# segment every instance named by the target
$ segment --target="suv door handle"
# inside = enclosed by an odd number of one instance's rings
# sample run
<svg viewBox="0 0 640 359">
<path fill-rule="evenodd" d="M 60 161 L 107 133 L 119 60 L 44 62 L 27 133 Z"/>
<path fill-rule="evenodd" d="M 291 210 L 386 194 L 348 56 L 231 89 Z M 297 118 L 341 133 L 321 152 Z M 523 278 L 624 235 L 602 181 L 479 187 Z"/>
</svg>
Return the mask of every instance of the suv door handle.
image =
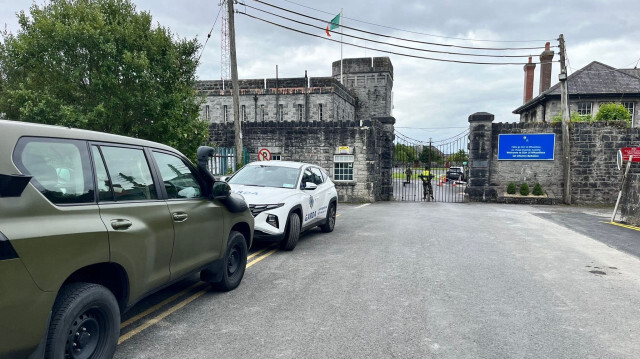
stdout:
<svg viewBox="0 0 640 359">
<path fill-rule="evenodd" d="M 131 227 L 132 223 L 131 221 L 124 219 L 114 219 L 116 220 L 111 220 L 111 225 L 113 229 L 118 230 L 125 230 Z"/>
<path fill-rule="evenodd" d="M 174 221 L 179 222 L 183 222 L 187 220 L 188 218 L 188 214 L 184 212 L 174 212 L 172 215 Z"/>
</svg>

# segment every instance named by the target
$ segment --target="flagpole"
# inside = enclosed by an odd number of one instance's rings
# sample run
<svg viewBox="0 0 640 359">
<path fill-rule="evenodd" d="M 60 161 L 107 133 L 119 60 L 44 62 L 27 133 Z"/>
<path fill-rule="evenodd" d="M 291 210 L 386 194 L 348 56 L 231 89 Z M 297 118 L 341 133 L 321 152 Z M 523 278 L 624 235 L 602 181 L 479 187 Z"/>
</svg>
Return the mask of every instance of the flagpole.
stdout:
<svg viewBox="0 0 640 359">
<path fill-rule="evenodd" d="M 340 24 L 339 22 L 341 33 L 341 41 L 340 39 L 341 47 L 341 51 L 340 70 L 340 81 L 342 85 L 343 83 L 343 33 L 342 22 L 343 14 L 343 10 L 341 7 L 340 18 Z"/>
</svg>

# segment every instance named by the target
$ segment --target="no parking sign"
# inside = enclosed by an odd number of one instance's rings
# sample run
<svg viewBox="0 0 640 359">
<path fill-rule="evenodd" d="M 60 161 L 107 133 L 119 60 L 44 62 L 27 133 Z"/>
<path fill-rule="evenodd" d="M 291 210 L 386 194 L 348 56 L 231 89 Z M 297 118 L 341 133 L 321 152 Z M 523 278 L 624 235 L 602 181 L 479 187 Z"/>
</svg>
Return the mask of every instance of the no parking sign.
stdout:
<svg viewBox="0 0 640 359">
<path fill-rule="evenodd" d="M 258 151 L 258 161 L 270 161 L 272 157 L 271 154 L 271 153 L 268 149 L 264 148 Z"/>
</svg>

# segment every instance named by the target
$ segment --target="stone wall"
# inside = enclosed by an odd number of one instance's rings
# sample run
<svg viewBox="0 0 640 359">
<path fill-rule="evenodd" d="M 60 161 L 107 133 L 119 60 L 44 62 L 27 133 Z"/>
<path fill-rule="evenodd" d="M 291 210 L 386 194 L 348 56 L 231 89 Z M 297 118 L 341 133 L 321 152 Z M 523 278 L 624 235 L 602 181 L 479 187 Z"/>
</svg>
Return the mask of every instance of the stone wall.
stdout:
<svg viewBox="0 0 640 359">
<path fill-rule="evenodd" d="M 281 160 L 286 160 L 312 163 L 325 168 L 333 180 L 334 177 L 334 155 L 339 154 L 339 146 L 348 146 L 354 157 L 354 181 L 334 181 L 339 195 L 339 202 L 370 202 L 391 199 L 392 193 L 391 173 L 392 169 L 393 134 L 394 118 L 384 117 L 364 121 L 322 122 L 317 121 L 301 122 L 252 122 L 242 123 L 243 143 L 250 155 L 250 161 L 256 161 L 258 150 L 264 148 L 281 155 Z M 233 147 L 234 129 L 231 123 L 212 123 L 210 127 L 210 141 L 219 147 Z"/>
<path fill-rule="evenodd" d="M 560 124 L 540 123 L 492 123 L 493 115 L 486 113 L 477 113 L 469 117 L 470 127 L 469 147 L 470 153 L 470 178 L 467 191 L 471 200 L 480 201 L 496 201 L 505 194 L 507 185 L 511 182 L 519 183 L 526 182 L 530 187 L 539 182 L 549 198 L 562 199 L 564 186 L 563 173 L 562 133 Z M 571 188 L 572 204 L 598 204 L 613 205 L 616 201 L 623 172 L 617 169 L 616 155 L 619 148 L 631 146 L 640 139 L 640 131 L 636 128 L 627 128 L 625 124 L 619 122 L 603 123 L 572 123 L 570 131 L 571 163 Z M 500 134 L 526 134 L 530 133 L 555 133 L 554 161 L 526 161 L 498 160 L 498 140 Z"/>
<path fill-rule="evenodd" d="M 637 163 L 633 165 L 635 173 L 631 174 L 624 189 L 621 204 L 621 219 L 625 222 L 636 226 L 640 226 L 640 171 L 639 166 Z"/>
<path fill-rule="evenodd" d="M 284 121 L 347 121 L 355 119 L 355 99 L 348 89 L 331 77 L 314 78 L 255 79 L 239 80 L 239 99 L 240 121 L 245 122 Z M 203 102 L 200 107 L 202 119 L 212 123 L 233 123 L 233 101 L 230 88 L 230 82 L 215 81 L 198 81 L 197 86 L 198 93 L 203 97 Z M 282 116 L 278 116 L 280 105 L 282 105 Z"/>
<path fill-rule="evenodd" d="M 343 84 L 354 92 L 357 99 L 356 106 L 356 117 L 361 119 L 392 115 L 392 107 L 393 67 L 388 57 L 376 57 L 374 58 L 362 58 L 344 59 L 342 62 L 342 70 Z M 340 61 L 335 61 L 332 65 L 332 74 L 335 79 L 340 80 Z"/>
</svg>

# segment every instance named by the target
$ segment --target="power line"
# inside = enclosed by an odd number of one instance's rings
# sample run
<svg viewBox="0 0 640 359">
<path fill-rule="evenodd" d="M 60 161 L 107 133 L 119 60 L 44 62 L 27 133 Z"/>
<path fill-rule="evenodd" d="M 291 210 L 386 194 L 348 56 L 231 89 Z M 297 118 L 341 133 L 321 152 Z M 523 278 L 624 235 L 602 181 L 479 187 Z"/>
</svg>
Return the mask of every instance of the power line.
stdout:
<svg viewBox="0 0 640 359">
<path fill-rule="evenodd" d="M 207 38 L 203 46 L 200 54 L 198 58 L 198 62 L 199 62 L 205 48 L 209 40 L 214 29 L 221 12 L 222 8 L 222 6 L 220 6 L 220 8 L 215 20 L 210 31 L 207 36 Z"/>
<path fill-rule="evenodd" d="M 424 144 L 430 143 L 431 145 L 440 144 L 447 142 L 451 142 L 459 140 L 468 135 L 470 129 L 466 128 L 466 130 L 460 133 L 448 138 L 442 140 L 434 141 L 430 141 L 428 142 L 415 139 L 401 133 L 397 130 L 394 131 L 394 134 L 402 139 L 406 141 L 411 141 L 415 143 L 419 143 Z"/>
<path fill-rule="evenodd" d="M 428 128 L 422 127 L 404 127 L 396 126 L 395 128 L 411 129 L 426 130 L 436 130 L 451 129 L 455 129 L 468 128 L 468 126 L 447 127 L 426 127 Z"/>
<path fill-rule="evenodd" d="M 432 37 L 456 40 L 470 41 L 483 42 L 506 43 L 515 43 L 538 42 L 546 42 L 552 40 L 494 40 L 478 39 L 462 38 L 437 35 L 413 31 L 401 29 L 393 27 L 378 24 L 357 19 L 348 17 L 343 17 L 353 21 L 375 26 L 394 30 L 399 31 Z M 319 12 L 328 14 L 332 16 L 333 13 L 311 7 L 288 0 L 284 0 L 284 1 L 306 8 Z"/>
<path fill-rule="evenodd" d="M 349 43 L 345 43 L 337 40 L 331 39 L 315 34 L 313 34 L 295 29 L 290 27 L 251 15 L 245 12 L 238 12 L 238 13 L 273 25 L 279 27 L 302 34 L 323 39 L 332 42 L 345 44 L 349 46 L 356 47 L 379 52 L 401 56 L 414 58 L 434 61 L 467 64 L 490 65 L 524 65 L 527 63 L 521 62 L 505 62 L 501 63 L 491 62 L 480 62 L 456 60 L 444 59 L 427 57 L 402 53 L 387 50 L 383 50 L 366 46 Z"/>
<path fill-rule="evenodd" d="M 544 47 L 526 47 L 504 48 L 492 48 L 464 46 L 458 45 L 445 44 L 430 42 L 409 39 L 387 35 L 363 30 L 341 24 L 340 26 L 343 28 L 365 33 L 382 37 L 404 41 L 417 43 L 436 46 L 459 48 L 477 50 L 501 51 L 516 50 L 535 50 L 544 49 Z M 328 21 L 314 17 L 278 6 L 259 0 L 252 0 L 254 1 L 280 10 L 325 23 Z M 242 5 L 249 6 L 244 4 Z"/>
<path fill-rule="evenodd" d="M 360 40 L 401 48 L 418 51 L 435 53 L 453 55 L 468 56 L 483 57 L 506 58 L 527 58 L 532 55 L 500 55 L 478 54 L 463 53 L 442 51 L 425 49 L 401 45 L 370 39 L 348 34 L 341 34 L 341 35 Z M 277 17 L 293 22 L 318 29 L 323 30 L 325 28 L 301 21 L 293 19 L 245 4 L 244 6 Z M 359 30 L 357 31 L 366 32 Z"/>
</svg>

